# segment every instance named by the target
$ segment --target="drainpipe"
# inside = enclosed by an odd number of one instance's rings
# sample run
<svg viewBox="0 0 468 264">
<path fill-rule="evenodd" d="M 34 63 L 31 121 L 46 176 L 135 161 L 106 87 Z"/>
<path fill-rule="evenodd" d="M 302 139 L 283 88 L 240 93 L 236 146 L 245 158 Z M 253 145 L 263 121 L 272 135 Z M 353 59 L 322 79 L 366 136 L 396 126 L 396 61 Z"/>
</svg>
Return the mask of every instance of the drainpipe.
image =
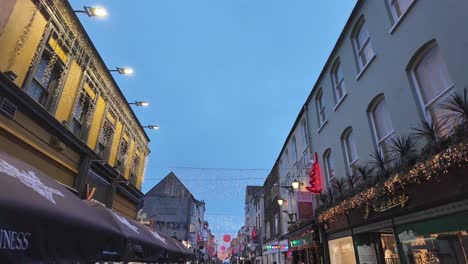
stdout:
<svg viewBox="0 0 468 264">
<path fill-rule="evenodd" d="M 86 155 L 86 156 L 82 157 L 79 166 L 79 170 L 75 183 L 75 188 L 79 193 L 80 198 L 82 199 L 86 198 L 87 193 L 86 192 L 86 185 L 88 181 L 89 170 L 91 163 L 91 159 L 90 157 Z"/>
</svg>

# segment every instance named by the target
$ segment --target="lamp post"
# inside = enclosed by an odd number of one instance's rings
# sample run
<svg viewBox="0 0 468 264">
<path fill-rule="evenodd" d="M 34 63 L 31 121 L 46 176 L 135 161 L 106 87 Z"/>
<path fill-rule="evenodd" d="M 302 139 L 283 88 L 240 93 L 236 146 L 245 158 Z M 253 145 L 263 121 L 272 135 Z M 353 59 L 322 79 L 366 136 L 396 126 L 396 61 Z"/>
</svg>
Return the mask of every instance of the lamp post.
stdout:
<svg viewBox="0 0 468 264">
<path fill-rule="evenodd" d="M 116 67 L 116 69 L 108 69 L 109 72 L 116 72 L 123 75 L 133 75 L 134 71 L 132 68 L 126 67 Z"/>
<path fill-rule="evenodd" d="M 159 126 L 155 125 L 146 125 L 148 126 L 143 126 L 143 128 L 147 128 L 151 130 L 159 130 Z"/>
<path fill-rule="evenodd" d="M 83 10 L 72 10 L 76 13 L 83 13 L 89 16 L 90 17 L 104 17 L 108 15 L 107 11 L 105 8 L 101 7 L 89 7 L 85 6 L 84 5 Z"/>
<path fill-rule="evenodd" d="M 130 102 L 127 104 L 132 105 L 133 105 L 145 107 L 149 106 L 149 102 L 143 101 L 136 101 L 134 102 Z"/>
</svg>

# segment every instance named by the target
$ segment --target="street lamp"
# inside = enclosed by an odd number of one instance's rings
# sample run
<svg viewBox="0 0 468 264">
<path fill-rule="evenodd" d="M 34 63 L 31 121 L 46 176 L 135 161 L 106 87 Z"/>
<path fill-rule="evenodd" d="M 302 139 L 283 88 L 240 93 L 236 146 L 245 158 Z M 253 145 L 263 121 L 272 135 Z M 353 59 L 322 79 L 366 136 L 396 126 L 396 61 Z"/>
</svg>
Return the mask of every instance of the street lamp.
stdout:
<svg viewBox="0 0 468 264">
<path fill-rule="evenodd" d="M 297 190 L 301 184 L 301 182 L 299 182 L 296 178 L 293 182 L 292 180 L 292 186 L 293 190 Z"/>
<path fill-rule="evenodd" d="M 155 125 L 146 125 L 148 126 L 143 126 L 143 128 L 147 128 L 153 130 L 158 130 L 159 128 L 159 126 Z"/>
<path fill-rule="evenodd" d="M 118 72 L 119 74 L 126 75 L 133 75 L 134 71 L 132 68 L 126 67 L 116 67 L 116 69 L 109 69 L 109 72 Z"/>
<path fill-rule="evenodd" d="M 141 101 L 137 101 L 128 103 L 129 105 L 133 105 L 146 107 L 149 106 L 149 102 Z"/>
<path fill-rule="evenodd" d="M 280 197 L 277 201 L 278 205 L 281 206 L 282 206 L 284 202 L 286 202 L 288 201 L 281 198 Z"/>
<path fill-rule="evenodd" d="M 93 16 L 100 17 L 104 17 L 108 15 L 107 11 L 105 8 L 99 7 L 91 7 L 83 6 L 84 10 L 74 10 L 75 13 L 83 13 L 89 16 L 90 17 L 95 17 Z"/>
</svg>

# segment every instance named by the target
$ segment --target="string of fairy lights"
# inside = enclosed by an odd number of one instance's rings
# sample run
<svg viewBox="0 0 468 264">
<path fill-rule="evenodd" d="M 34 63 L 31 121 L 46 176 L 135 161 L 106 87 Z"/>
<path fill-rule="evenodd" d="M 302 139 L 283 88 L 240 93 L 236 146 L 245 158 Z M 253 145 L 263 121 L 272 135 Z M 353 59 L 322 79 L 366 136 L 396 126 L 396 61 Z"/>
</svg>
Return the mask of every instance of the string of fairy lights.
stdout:
<svg viewBox="0 0 468 264">
<path fill-rule="evenodd" d="M 418 163 L 411 169 L 407 173 L 395 175 L 382 184 L 371 187 L 341 202 L 337 205 L 330 208 L 321 213 L 318 218 L 319 222 L 324 223 L 331 222 L 341 215 L 345 214 L 351 210 L 373 202 L 385 195 L 394 194 L 396 190 L 403 188 L 410 184 L 417 184 L 429 181 L 434 178 L 447 176 L 449 168 L 460 167 L 468 162 L 468 143 L 459 143 L 461 144 L 449 148 L 442 152 L 433 156 L 430 160 Z"/>
</svg>

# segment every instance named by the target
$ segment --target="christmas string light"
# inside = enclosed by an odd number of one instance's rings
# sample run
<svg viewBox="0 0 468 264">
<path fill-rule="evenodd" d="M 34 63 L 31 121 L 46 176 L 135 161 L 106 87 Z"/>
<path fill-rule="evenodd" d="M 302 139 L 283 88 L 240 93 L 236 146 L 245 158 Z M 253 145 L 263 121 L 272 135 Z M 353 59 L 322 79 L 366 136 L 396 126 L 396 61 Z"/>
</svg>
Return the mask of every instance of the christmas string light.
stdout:
<svg viewBox="0 0 468 264">
<path fill-rule="evenodd" d="M 427 182 L 434 178 L 446 176 L 451 168 L 460 167 L 468 162 L 468 143 L 465 142 L 449 148 L 442 152 L 433 156 L 430 160 L 418 163 L 405 174 L 396 174 L 384 183 L 367 189 L 359 193 L 354 196 L 343 201 L 340 204 L 327 209 L 318 216 L 319 223 L 324 223 L 333 221 L 339 216 L 347 213 L 351 210 L 360 207 L 360 206 L 374 202 L 382 196 L 395 193 L 395 191 L 408 185 L 416 183 Z"/>
</svg>

